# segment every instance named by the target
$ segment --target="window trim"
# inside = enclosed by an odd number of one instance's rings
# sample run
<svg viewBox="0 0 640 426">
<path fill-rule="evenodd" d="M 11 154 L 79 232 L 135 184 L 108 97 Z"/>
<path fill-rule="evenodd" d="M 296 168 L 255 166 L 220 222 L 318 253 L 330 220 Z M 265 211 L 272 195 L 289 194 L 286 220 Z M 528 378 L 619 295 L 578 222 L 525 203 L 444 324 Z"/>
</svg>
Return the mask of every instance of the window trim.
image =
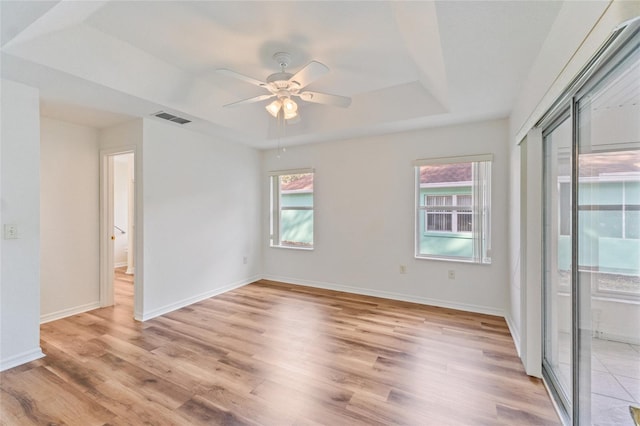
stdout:
<svg viewBox="0 0 640 426">
<path fill-rule="evenodd" d="M 314 189 L 310 192 L 315 205 L 315 168 L 299 168 L 297 169 L 277 170 L 268 172 L 269 179 L 270 193 L 269 244 L 270 248 L 278 248 L 307 251 L 312 251 L 315 247 L 315 220 L 313 220 L 313 241 L 310 247 L 285 245 L 281 244 L 280 237 L 281 214 L 283 210 L 287 210 L 314 211 L 316 205 L 308 206 L 295 206 L 281 207 L 280 199 L 281 193 L 279 181 L 280 176 L 300 174 L 313 174 Z"/>
<path fill-rule="evenodd" d="M 493 162 L 493 154 L 480 154 L 476 155 L 460 156 L 450 157 L 428 158 L 414 160 L 413 165 L 416 167 L 431 165 L 454 164 L 458 163 L 479 162 Z"/>
</svg>

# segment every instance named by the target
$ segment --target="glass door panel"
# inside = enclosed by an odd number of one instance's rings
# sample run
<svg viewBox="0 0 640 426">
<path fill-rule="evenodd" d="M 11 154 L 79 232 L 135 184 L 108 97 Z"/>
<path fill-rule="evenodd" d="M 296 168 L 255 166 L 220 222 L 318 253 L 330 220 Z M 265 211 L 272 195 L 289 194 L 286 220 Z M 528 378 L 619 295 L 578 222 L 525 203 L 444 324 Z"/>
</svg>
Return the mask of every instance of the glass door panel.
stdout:
<svg viewBox="0 0 640 426">
<path fill-rule="evenodd" d="M 620 54 L 623 59 L 594 77 L 594 81 L 585 92 L 577 96 L 578 150 L 578 282 L 579 368 L 577 372 L 579 387 L 579 424 L 633 425 L 629 412 L 629 405 L 640 406 L 640 283 L 640 140 L 640 48 L 636 45 L 635 49 L 628 49 Z"/>
</svg>

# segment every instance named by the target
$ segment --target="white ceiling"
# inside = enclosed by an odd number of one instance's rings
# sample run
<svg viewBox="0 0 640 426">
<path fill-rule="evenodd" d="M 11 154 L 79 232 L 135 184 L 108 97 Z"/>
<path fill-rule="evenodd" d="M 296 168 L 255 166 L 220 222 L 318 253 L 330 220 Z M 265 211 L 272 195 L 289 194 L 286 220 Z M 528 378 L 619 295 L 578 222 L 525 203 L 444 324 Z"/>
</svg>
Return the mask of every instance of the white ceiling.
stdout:
<svg viewBox="0 0 640 426">
<path fill-rule="evenodd" d="M 276 121 L 263 108 L 268 101 L 235 108 L 222 108 L 224 104 L 266 93 L 263 89 L 215 72 L 224 67 L 261 80 L 279 69 L 271 55 L 282 50 L 293 54 L 289 71 L 296 72 L 312 59 L 326 64 L 331 72 L 309 85 L 307 89 L 353 97 L 349 109 L 299 102 L 301 122 L 287 127 L 283 143 L 304 143 L 507 116 L 532 64 L 560 8 L 560 1 L 485 1 L 391 2 L 303 1 L 292 2 L 198 1 L 4 1 L 0 1 L 1 23 L 1 77 L 38 87 L 41 91 L 43 115 L 102 128 L 135 117 L 145 117 L 162 110 L 194 120 L 185 127 L 242 142 L 258 148 L 271 148 L 277 135 Z"/>
</svg>

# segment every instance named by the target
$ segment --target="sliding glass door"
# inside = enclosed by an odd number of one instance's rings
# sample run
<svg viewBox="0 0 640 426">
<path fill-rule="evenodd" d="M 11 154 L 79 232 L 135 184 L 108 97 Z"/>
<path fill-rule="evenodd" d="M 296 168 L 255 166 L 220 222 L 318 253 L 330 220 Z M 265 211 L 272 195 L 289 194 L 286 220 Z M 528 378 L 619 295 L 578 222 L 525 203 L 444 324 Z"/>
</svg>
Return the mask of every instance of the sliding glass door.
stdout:
<svg viewBox="0 0 640 426">
<path fill-rule="evenodd" d="M 621 49 L 618 55 L 620 61 L 604 67 L 595 75 L 590 85 L 576 95 L 576 111 L 578 152 L 577 171 L 579 182 L 577 189 L 578 291 L 578 353 L 580 370 L 578 374 L 580 410 L 578 414 L 582 424 L 619 425 L 633 425 L 629 412 L 629 406 L 640 406 L 640 305 L 640 47 Z"/>
<path fill-rule="evenodd" d="M 590 67 L 576 87 L 542 124 L 544 161 L 544 219 L 543 342 L 543 374 L 568 424 L 634 425 L 628 410 L 630 406 L 640 406 L 640 22 L 636 21 L 629 28 L 621 41 L 612 44 Z"/>
</svg>

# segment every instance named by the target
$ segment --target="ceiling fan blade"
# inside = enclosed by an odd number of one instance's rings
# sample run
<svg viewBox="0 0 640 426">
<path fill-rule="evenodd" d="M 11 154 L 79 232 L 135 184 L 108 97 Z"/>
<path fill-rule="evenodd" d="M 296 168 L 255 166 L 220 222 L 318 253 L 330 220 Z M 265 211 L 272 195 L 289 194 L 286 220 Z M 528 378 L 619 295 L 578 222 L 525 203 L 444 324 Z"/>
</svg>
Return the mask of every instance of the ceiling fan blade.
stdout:
<svg viewBox="0 0 640 426">
<path fill-rule="evenodd" d="M 228 104 L 224 105 L 224 107 L 234 107 L 257 102 L 265 100 L 277 96 L 274 94 L 265 94 L 267 95 L 262 95 L 242 100 Z"/>
<path fill-rule="evenodd" d="M 288 81 L 294 81 L 299 84 L 300 88 L 304 88 L 315 80 L 329 72 L 329 68 L 325 65 L 316 61 L 312 61 L 303 68 L 291 77 Z"/>
<path fill-rule="evenodd" d="M 347 97 L 329 94 L 318 92 L 305 91 L 297 95 L 303 100 L 309 102 L 323 104 L 340 107 L 347 108 L 351 103 L 351 98 Z"/>
<path fill-rule="evenodd" d="M 215 71 L 218 73 L 224 75 L 241 80 L 248 83 L 261 87 L 265 87 L 266 83 L 245 75 L 230 70 L 228 69 L 222 68 Z"/>
</svg>

